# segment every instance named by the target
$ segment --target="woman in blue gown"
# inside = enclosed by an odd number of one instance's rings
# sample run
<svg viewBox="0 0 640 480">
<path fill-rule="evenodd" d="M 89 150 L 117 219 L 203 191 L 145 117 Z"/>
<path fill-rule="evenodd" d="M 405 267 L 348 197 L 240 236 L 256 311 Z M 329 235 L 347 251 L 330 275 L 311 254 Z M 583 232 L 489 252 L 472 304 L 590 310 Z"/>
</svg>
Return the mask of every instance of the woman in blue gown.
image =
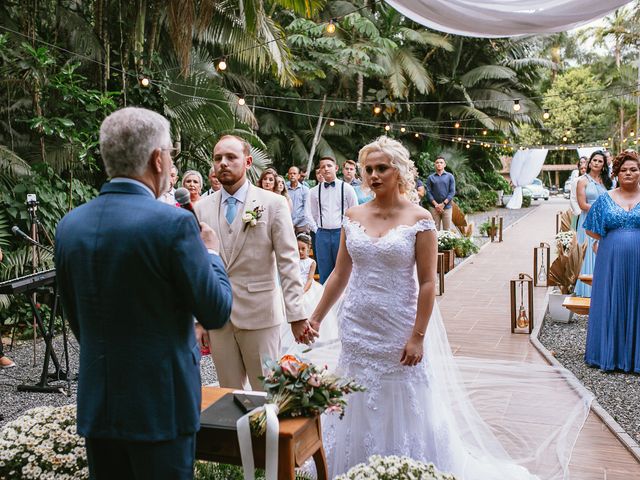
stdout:
<svg viewBox="0 0 640 480">
<path fill-rule="evenodd" d="M 607 194 L 600 196 L 590 209 L 584 224 L 587 234 L 595 240 L 597 252 L 593 280 L 593 286 L 589 317 L 585 356 L 585 362 L 606 371 L 617 370 L 640 373 L 640 302 L 638 296 L 640 289 L 640 163 L 637 152 L 627 151 L 620 154 L 614 159 L 613 174 L 618 177 L 618 187 Z"/>
<path fill-rule="evenodd" d="M 587 164 L 587 173 L 581 177 L 577 184 L 577 200 L 582 212 L 578 219 L 577 230 L 577 241 L 581 246 L 585 241 L 588 242 L 580 273 L 589 275 L 593 274 L 595 259 L 595 253 L 593 249 L 593 239 L 587 236 L 583 225 L 590 208 L 593 203 L 612 186 L 612 181 L 610 177 L 609 169 L 603 152 L 599 150 L 592 153 Z M 575 294 L 581 297 L 591 297 L 591 287 L 578 279 L 576 283 Z"/>
</svg>

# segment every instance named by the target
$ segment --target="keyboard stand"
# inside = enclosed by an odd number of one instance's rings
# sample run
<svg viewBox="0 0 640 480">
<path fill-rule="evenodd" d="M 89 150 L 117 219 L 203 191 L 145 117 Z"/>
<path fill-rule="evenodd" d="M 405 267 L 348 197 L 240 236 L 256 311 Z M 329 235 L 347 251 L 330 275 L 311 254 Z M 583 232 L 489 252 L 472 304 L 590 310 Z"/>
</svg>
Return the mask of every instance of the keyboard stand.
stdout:
<svg viewBox="0 0 640 480">
<path fill-rule="evenodd" d="M 48 328 L 46 329 L 40 310 L 36 306 L 31 291 L 24 292 L 28 299 L 36 322 L 37 328 L 45 343 L 45 351 L 43 367 L 39 382 L 34 385 L 30 385 L 24 384 L 17 387 L 17 391 L 44 393 L 64 393 L 69 394 L 71 390 L 70 386 L 69 365 L 68 344 L 64 318 L 59 307 L 59 297 L 57 284 L 53 285 L 53 304 L 51 311 Z M 62 370 L 60 363 L 53 347 L 53 338 L 55 317 L 59 309 L 62 319 L 62 323 L 63 345 L 65 357 L 65 364 L 66 370 Z M 49 380 L 60 381 L 67 381 L 67 392 L 63 387 L 57 386 L 49 385 Z M 49 373 L 49 362 L 53 362 L 55 369 L 55 373 Z"/>
</svg>

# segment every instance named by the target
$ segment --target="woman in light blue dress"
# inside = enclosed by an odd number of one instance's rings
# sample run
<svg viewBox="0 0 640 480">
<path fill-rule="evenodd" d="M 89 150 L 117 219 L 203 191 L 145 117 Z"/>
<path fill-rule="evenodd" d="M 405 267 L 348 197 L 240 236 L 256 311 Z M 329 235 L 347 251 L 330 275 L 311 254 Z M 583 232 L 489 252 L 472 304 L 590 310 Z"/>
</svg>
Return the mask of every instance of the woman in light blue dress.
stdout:
<svg viewBox="0 0 640 480">
<path fill-rule="evenodd" d="M 585 362 L 606 371 L 618 370 L 640 373 L 640 303 L 637 296 L 640 291 L 640 208 L 640 161 L 636 152 L 623 152 L 615 158 L 613 168 L 619 187 L 602 196 L 592 205 L 583 226 L 598 245 L 593 280 L 593 295 L 591 299 L 585 355 Z"/>
<path fill-rule="evenodd" d="M 612 184 L 608 166 L 603 152 L 598 150 L 592 153 L 587 165 L 587 173 L 581 177 L 577 184 L 577 199 L 582 212 L 578 220 L 577 229 L 577 240 L 580 245 L 587 241 L 587 246 L 580 274 L 593 274 L 595 259 L 595 254 L 593 250 L 594 239 L 587 236 L 583 225 L 592 204 L 603 194 L 604 194 L 611 188 Z M 591 287 L 578 279 L 576 285 L 575 292 L 577 296 L 584 297 L 591 297 Z"/>
</svg>

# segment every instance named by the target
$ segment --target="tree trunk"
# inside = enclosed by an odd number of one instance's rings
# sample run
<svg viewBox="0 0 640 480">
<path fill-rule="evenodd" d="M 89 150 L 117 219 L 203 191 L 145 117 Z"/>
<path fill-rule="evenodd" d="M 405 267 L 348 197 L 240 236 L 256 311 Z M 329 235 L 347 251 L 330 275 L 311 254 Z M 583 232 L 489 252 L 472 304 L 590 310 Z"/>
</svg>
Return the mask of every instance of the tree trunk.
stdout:
<svg viewBox="0 0 640 480">
<path fill-rule="evenodd" d="M 314 136 L 309 154 L 307 166 L 307 170 L 309 177 L 313 167 L 313 160 L 315 153 L 316 147 L 319 140 L 322 129 L 322 123 L 324 110 L 327 97 L 327 94 L 324 94 L 320 109 L 317 123 Z"/>
<path fill-rule="evenodd" d="M 358 73 L 357 76 L 357 111 L 361 110 L 362 102 L 363 102 L 364 90 L 364 78 L 362 73 Z"/>
</svg>

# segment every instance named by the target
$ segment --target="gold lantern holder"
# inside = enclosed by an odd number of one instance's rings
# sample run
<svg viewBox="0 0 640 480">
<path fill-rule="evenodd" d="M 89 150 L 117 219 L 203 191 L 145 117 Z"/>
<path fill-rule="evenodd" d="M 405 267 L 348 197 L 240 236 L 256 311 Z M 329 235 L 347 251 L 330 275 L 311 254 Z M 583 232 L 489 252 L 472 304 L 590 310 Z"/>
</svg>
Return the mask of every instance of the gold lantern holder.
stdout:
<svg viewBox="0 0 640 480">
<path fill-rule="evenodd" d="M 490 240 L 492 242 L 496 241 L 499 242 L 503 242 L 503 227 L 504 221 L 503 216 L 497 215 L 491 217 L 491 228 L 490 233 L 491 231 Z"/>
<path fill-rule="evenodd" d="M 533 278 L 525 273 L 520 273 L 517 278 L 510 281 L 511 318 L 511 333 L 527 333 L 531 334 L 533 327 Z"/>
<path fill-rule="evenodd" d="M 550 254 L 551 248 L 549 244 L 542 241 L 538 247 L 534 247 L 533 268 L 533 279 L 535 287 L 548 287 L 548 279 L 550 264 Z"/>
<path fill-rule="evenodd" d="M 444 253 L 438 251 L 437 258 L 437 263 L 438 285 L 438 295 L 440 296 L 444 294 L 445 288 L 445 264 Z"/>
</svg>

